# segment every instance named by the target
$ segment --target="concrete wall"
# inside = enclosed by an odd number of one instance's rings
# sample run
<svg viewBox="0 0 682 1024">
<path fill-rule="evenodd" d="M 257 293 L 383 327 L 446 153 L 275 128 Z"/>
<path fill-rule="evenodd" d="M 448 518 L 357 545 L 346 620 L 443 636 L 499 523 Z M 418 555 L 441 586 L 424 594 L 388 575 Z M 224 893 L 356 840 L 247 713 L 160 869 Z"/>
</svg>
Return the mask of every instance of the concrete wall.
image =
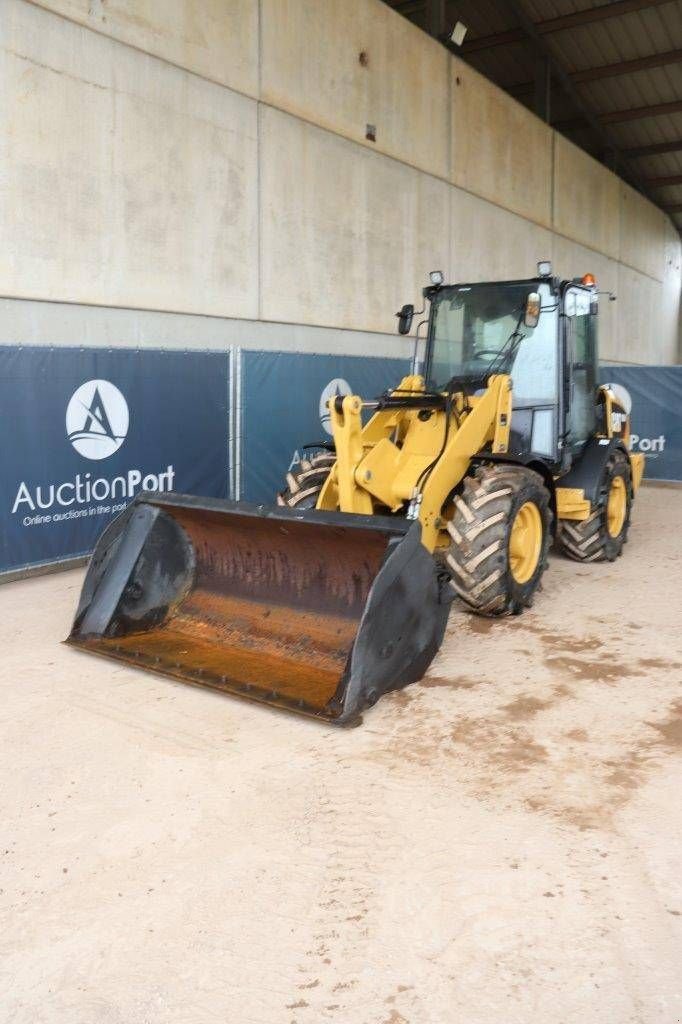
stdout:
<svg viewBox="0 0 682 1024">
<path fill-rule="evenodd" d="M 673 363 L 678 355 L 681 240 L 661 211 L 378 0 L 0 0 L 0 112 L 5 130 L 0 138 L 0 295 L 12 300 L 39 300 L 222 317 L 221 335 L 269 320 L 283 349 L 296 346 L 302 325 L 319 328 L 318 344 L 343 347 L 347 331 L 393 334 L 395 309 L 404 301 L 417 301 L 428 270 L 440 266 L 452 280 L 530 276 L 538 258 L 550 258 L 566 277 L 593 271 L 602 287 L 619 293 L 616 305 L 603 301 L 602 356 L 607 361 Z M 0 343 L 12 342 L 5 325 Z"/>
<path fill-rule="evenodd" d="M 0 290 L 3 295 L 250 317 L 257 316 L 257 102 L 25 3 L 3 0 L 0 24 L 0 108 L 2 112 L 0 198 Z"/>
<path fill-rule="evenodd" d="M 266 319 L 304 322 L 378 331 L 395 329 L 392 315 L 424 276 L 424 268 L 448 264 L 449 189 L 445 182 L 276 110 L 264 108 L 261 122 L 262 254 L 262 314 Z"/>
<path fill-rule="evenodd" d="M 13 345 L 70 348 L 77 344 L 87 349 L 140 349 L 145 347 L 167 350 L 228 350 L 234 347 L 244 351 L 279 352 L 283 347 L 305 354 L 339 354 L 409 360 L 413 353 L 414 339 L 378 333 L 250 320 L 65 303 L 0 298 L 0 319 L 5 337 L 11 339 Z"/>
<path fill-rule="evenodd" d="M 258 3 L 253 0 L 127 0 L 35 0 L 36 4 L 89 28 L 196 74 L 201 77 L 257 98 L 259 89 Z"/>
<path fill-rule="evenodd" d="M 451 116 L 451 182 L 456 185 L 543 226 L 552 227 L 552 157 L 553 131 L 539 119 L 529 116 L 527 109 L 461 61 L 450 59 L 452 91 Z"/>
<path fill-rule="evenodd" d="M 605 255 L 618 259 L 620 250 L 620 202 L 621 196 L 619 179 L 602 165 L 562 136 L 554 132 L 553 219 L 553 227 L 558 234 L 588 246 Z"/>
<path fill-rule="evenodd" d="M 444 48 L 386 6 L 373 0 L 262 0 L 261 101 L 440 177 L 447 178 L 449 165 L 449 58 Z M 376 127 L 376 143 L 366 140 L 367 125 Z"/>
</svg>

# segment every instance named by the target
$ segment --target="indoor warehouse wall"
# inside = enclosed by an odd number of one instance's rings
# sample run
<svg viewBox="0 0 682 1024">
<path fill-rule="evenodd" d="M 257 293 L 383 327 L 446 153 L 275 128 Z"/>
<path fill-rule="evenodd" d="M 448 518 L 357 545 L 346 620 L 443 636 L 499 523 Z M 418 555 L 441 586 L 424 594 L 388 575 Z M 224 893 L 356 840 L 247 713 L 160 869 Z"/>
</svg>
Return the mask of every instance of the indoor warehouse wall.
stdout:
<svg viewBox="0 0 682 1024">
<path fill-rule="evenodd" d="M 417 301 L 428 270 L 441 267 L 449 279 L 472 280 L 531 276 L 538 258 L 551 258 L 558 272 L 569 277 L 591 271 L 619 301 L 603 303 L 602 358 L 611 363 L 670 363 L 678 361 L 680 239 L 667 217 L 650 202 L 378 0 L 0 0 L 0 106 L 4 130 L 0 138 L 0 279 L 2 344 L 21 342 L 6 326 L 21 323 L 25 344 L 50 344 L 64 333 L 60 304 L 72 304 L 73 344 L 163 345 L 197 317 L 216 317 L 214 328 L 188 329 L 185 345 L 223 344 L 319 351 L 369 350 L 377 354 L 404 356 L 408 347 L 396 338 L 394 312 L 404 301 Z M 139 336 L 140 317 L 123 320 L 138 333 L 111 335 L 111 309 L 158 311 L 156 326 Z M 92 305 L 102 310 L 98 328 L 85 310 Z M 171 329 L 169 313 L 185 317 Z"/>
</svg>

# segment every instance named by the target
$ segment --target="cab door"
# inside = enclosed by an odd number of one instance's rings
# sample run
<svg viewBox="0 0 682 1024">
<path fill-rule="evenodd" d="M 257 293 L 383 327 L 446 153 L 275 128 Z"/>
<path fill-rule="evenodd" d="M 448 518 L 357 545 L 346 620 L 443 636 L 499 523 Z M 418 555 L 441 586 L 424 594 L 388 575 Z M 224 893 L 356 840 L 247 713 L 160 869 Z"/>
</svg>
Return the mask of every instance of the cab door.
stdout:
<svg viewBox="0 0 682 1024">
<path fill-rule="evenodd" d="M 596 297 L 590 289 L 571 287 L 566 290 L 564 300 L 564 318 L 566 365 L 566 438 L 565 447 L 574 450 L 579 450 L 597 429 L 597 326 Z"/>
</svg>

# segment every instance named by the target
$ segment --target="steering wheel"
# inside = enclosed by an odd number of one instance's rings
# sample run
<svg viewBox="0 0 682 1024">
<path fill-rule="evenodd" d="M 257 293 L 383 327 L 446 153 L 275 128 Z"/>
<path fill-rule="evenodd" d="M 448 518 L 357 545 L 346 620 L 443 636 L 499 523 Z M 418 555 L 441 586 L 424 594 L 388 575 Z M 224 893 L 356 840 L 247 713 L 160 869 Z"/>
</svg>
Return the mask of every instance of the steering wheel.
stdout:
<svg viewBox="0 0 682 1024">
<path fill-rule="evenodd" d="M 482 349 L 474 352 L 474 357 L 477 359 L 483 356 L 491 356 L 496 357 L 500 354 L 501 350 L 486 349 Z"/>
</svg>

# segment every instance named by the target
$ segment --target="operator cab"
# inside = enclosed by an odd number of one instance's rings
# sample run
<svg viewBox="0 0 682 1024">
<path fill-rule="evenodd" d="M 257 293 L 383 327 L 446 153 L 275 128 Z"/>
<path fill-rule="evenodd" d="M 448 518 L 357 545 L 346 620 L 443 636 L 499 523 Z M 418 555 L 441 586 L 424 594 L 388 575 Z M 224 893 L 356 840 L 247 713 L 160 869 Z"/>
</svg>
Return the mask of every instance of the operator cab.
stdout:
<svg viewBox="0 0 682 1024">
<path fill-rule="evenodd" d="M 593 277 L 563 282 L 551 276 L 551 265 L 542 263 L 537 278 L 519 281 L 449 285 L 435 284 L 423 290 L 431 305 L 424 372 L 427 389 L 442 392 L 461 390 L 474 395 L 486 387 L 488 378 L 495 373 L 509 373 L 513 382 L 513 402 L 509 455 L 514 458 L 538 458 L 548 464 L 558 465 L 566 452 L 577 453 L 596 429 L 597 351 L 597 295 Z"/>
</svg>

